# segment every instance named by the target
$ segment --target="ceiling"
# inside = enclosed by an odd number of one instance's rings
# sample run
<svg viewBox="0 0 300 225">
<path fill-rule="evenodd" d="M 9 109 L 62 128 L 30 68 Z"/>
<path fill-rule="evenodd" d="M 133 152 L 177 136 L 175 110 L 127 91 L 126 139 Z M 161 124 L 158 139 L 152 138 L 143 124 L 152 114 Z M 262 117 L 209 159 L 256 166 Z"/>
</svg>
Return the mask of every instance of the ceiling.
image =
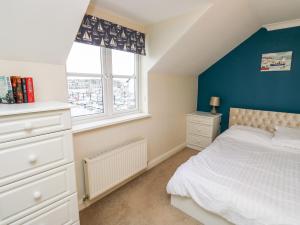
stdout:
<svg viewBox="0 0 300 225">
<path fill-rule="evenodd" d="M 248 0 L 251 6 L 258 17 L 259 18 L 262 25 L 280 22 L 289 20 L 300 19 L 300 0 Z"/>
<path fill-rule="evenodd" d="M 1 30 L 0 35 L 0 59 L 11 60 L 40 62 L 64 65 L 68 54 L 83 17 L 88 5 L 89 0 L 33 0 L 20 1 L 18 0 L 9 0 L 7 1 L 1 1 L 0 8 L 0 14 L 1 18 L 0 23 Z"/>
<path fill-rule="evenodd" d="M 149 49 L 149 56 L 156 48 L 161 54 L 150 69 L 148 73 L 161 74 L 184 75 L 199 75 L 241 43 L 254 33 L 261 28 L 261 24 L 249 9 L 249 5 L 247 0 L 214 0 L 214 3 L 203 12 L 198 14 L 198 18 L 174 41 L 173 31 L 168 27 L 165 28 L 165 36 L 162 31 L 157 34 L 157 42 L 153 36 L 153 31 L 150 35 L 151 53 Z M 166 36 L 169 43 L 168 47 L 162 52 L 163 46 L 160 45 L 159 39 L 165 40 Z M 161 24 L 157 24 L 152 27 L 158 27 Z M 174 27 L 180 23 L 175 22 Z M 182 29 L 183 26 L 177 26 Z"/>
<path fill-rule="evenodd" d="M 183 61 L 187 61 L 182 68 L 182 72 L 190 70 L 189 74 L 199 72 L 199 68 L 206 68 L 251 34 L 258 28 L 265 24 L 300 18 L 300 0 L 92 0 L 95 5 L 142 24 L 156 24 L 148 27 L 155 27 L 159 26 L 158 22 L 173 18 L 172 23 L 160 23 L 166 25 L 173 24 L 173 28 L 161 29 L 170 33 L 164 38 L 173 46 L 163 52 L 158 44 L 158 48 L 163 54 L 158 57 L 157 70 L 176 72 L 174 66 Z M 3 32 L 0 33 L 0 59 L 40 62 L 64 65 L 66 59 L 90 0 L 28 0 L 24 1 L 14 0 L 7 1 L 1 1 L 0 13 L 1 17 L 0 24 Z M 196 22 L 194 18 L 189 25 L 181 25 L 183 20 L 178 18 L 189 16 L 192 10 L 197 17 Z M 175 36 L 171 31 L 183 29 L 182 33 L 173 41 L 168 39 Z M 204 15 L 200 14 L 209 5 L 214 5 Z M 197 43 L 188 48 L 184 43 Z M 158 32 L 159 44 L 163 34 Z M 230 32 L 224 36 L 220 32 Z M 207 54 L 208 50 L 215 51 Z M 231 38 L 230 42 L 225 38 Z M 233 37 L 228 34 L 232 33 Z"/>
<path fill-rule="evenodd" d="M 184 14 L 198 7 L 200 8 L 210 2 L 216 1 L 214 0 L 150 0 L 121 0 L 91 0 L 97 6 L 106 9 L 124 17 L 128 18 L 142 24 L 151 24 Z M 300 0 L 248 0 L 250 6 L 249 10 L 252 10 L 254 14 L 256 14 L 262 25 L 273 23 L 300 18 Z"/>
<path fill-rule="evenodd" d="M 189 12 L 196 8 L 201 7 L 207 4 L 210 0 L 120 0 L 92 0 L 91 2 L 95 4 L 98 7 L 106 9 L 115 13 L 119 15 L 127 18 L 139 23 L 144 24 L 152 24 L 181 15 Z"/>
</svg>

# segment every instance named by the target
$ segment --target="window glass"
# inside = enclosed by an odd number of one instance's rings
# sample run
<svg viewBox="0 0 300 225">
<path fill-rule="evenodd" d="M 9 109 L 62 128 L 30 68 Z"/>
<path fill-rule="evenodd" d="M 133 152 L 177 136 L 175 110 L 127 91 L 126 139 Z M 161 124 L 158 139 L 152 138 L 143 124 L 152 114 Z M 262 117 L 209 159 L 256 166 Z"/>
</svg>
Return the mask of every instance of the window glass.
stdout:
<svg viewBox="0 0 300 225">
<path fill-rule="evenodd" d="M 114 116 L 114 114 L 123 113 L 131 113 L 138 109 L 138 82 L 136 82 L 138 78 L 135 67 L 138 65 L 139 61 L 135 54 L 118 50 L 106 49 L 96 46 L 74 42 L 67 60 L 68 86 L 69 97 L 68 100 L 72 105 L 71 111 L 72 117 L 76 117 L 94 115 L 98 114 L 107 118 Z M 112 72 L 112 76 L 103 76 L 105 70 L 108 74 Z"/>
<path fill-rule="evenodd" d="M 134 75 L 135 65 L 135 54 L 133 53 L 116 50 L 112 50 L 112 74 L 115 75 Z"/>
<path fill-rule="evenodd" d="M 135 79 L 133 78 L 113 78 L 113 105 L 114 111 L 125 111 L 132 110 L 136 109 L 136 94 Z"/>
<path fill-rule="evenodd" d="M 75 73 L 94 74 L 101 74 L 101 70 L 100 47 L 98 46 L 91 45 L 74 42 L 71 50 L 68 57 L 66 65 L 68 74 L 69 73 Z"/>
<path fill-rule="evenodd" d="M 103 94 L 103 86 L 101 78 L 89 77 L 68 77 L 69 102 L 74 106 L 71 109 L 72 116 L 78 116 L 94 114 L 100 113 L 104 113 Z"/>
</svg>

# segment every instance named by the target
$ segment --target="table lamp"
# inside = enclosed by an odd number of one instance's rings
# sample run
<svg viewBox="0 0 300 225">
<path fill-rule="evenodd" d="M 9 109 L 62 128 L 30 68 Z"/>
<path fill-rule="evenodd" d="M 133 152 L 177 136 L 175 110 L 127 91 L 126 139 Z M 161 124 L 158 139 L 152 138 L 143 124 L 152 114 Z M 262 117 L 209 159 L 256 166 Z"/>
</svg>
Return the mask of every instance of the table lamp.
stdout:
<svg viewBox="0 0 300 225">
<path fill-rule="evenodd" d="M 217 109 L 215 108 L 220 106 L 220 98 L 215 96 L 212 96 L 210 100 L 210 106 L 212 106 L 211 113 L 213 114 L 217 114 Z"/>
</svg>

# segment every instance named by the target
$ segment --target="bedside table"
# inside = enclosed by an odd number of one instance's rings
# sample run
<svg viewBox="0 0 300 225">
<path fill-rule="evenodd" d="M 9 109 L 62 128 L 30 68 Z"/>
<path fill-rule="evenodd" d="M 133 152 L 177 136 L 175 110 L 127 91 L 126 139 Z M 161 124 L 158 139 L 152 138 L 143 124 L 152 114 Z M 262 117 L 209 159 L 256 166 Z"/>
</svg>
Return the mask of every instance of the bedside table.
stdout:
<svg viewBox="0 0 300 225">
<path fill-rule="evenodd" d="M 212 143 L 215 138 L 219 135 L 220 131 L 220 126 L 221 118 L 222 114 L 216 114 L 216 115 L 206 112 L 199 112 L 199 111 L 194 113 L 186 115 L 187 127 L 186 135 L 187 147 L 200 151 L 205 148 Z"/>
</svg>

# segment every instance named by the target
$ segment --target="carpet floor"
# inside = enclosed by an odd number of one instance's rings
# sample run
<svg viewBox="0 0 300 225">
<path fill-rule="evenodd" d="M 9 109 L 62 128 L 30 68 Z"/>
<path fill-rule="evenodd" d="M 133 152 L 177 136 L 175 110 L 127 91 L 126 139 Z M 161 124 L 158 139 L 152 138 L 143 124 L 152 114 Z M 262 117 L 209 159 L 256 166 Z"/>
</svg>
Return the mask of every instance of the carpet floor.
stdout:
<svg viewBox="0 0 300 225">
<path fill-rule="evenodd" d="M 166 186 L 168 181 L 175 171 L 177 167 L 187 160 L 191 156 L 198 153 L 197 151 L 186 148 L 161 164 L 148 171 L 92 205 L 80 212 L 80 221 L 81 225 L 199 225 L 200 223 L 170 205 L 170 197 L 166 192 Z"/>
</svg>

